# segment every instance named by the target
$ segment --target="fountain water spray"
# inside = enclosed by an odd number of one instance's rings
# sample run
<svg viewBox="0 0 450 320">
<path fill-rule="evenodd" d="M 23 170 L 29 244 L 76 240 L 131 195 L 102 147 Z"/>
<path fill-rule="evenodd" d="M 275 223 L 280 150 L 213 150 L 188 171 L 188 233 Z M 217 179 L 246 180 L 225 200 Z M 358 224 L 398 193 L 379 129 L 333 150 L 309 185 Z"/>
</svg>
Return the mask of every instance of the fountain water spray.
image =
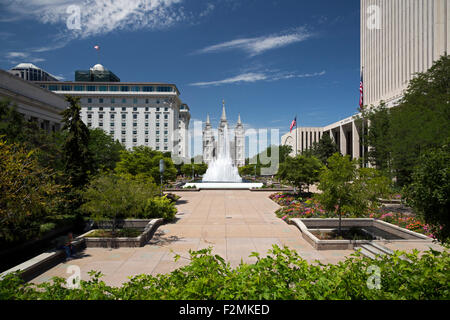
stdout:
<svg viewBox="0 0 450 320">
<path fill-rule="evenodd" d="M 223 131 L 223 143 L 221 148 L 218 153 L 218 156 L 210 163 L 207 171 L 203 177 L 203 182 L 230 182 L 241 183 L 242 179 L 239 175 L 237 167 L 233 165 L 233 162 L 230 153 L 230 144 L 228 130 L 228 128 L 225 124 Z"/>
</svg>

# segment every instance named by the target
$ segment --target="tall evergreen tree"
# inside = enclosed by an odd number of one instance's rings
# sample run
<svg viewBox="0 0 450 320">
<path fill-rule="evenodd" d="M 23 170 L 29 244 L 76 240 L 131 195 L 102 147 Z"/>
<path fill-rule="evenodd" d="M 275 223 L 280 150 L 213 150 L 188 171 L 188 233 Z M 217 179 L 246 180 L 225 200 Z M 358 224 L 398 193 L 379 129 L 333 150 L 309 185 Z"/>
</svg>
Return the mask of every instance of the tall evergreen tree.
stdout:
<svg viewBox="0 0 450 320">
<path fill-rule="evenodd" d="M 80 115 L 81 109 L 79 102 L 80 102 L 80 98 L 76 97 L 66 96 L 66 100 L 70 103 L 70 107 L 62 112 L 64 126 L 63 129 L 67 131 L 67 136 L 63 146 L 64 168 L 69 184 L 76 189 L 81 189 L 88 183 L 90 174 L 93 170 L 92 165 L 92 156 L 89 150 L 89 142 L 90 134 L 89 130 L 83 122 Z"/>
</svg>

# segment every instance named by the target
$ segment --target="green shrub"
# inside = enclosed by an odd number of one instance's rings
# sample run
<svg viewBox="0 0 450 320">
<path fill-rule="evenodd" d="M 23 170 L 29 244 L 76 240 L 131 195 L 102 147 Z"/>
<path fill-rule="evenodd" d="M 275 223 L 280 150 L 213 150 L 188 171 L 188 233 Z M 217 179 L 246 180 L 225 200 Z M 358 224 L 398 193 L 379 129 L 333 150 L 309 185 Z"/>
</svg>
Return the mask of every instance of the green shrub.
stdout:
<svg viewBox="0 0 450 320">
<path fill-rule="evenodd" d="M 258 253 L 251 254 L 257 258 L 257 262 L 251 265 L 243 263 L 234 269 L 219 256 L 211 254 L 211 248 L 191 253 L 191 263 L 168 274 L 152 275 L 139 275 L 117 288 L 110 287 L 100 280 L 101 273 L 92 271 L 90 274 L 92 279 L 88 281 L 81 281 L 79 289 L 65 289 L 65 279 L 55 278 L 52 283 L 46 283 L 36 286 L 20 281 L 16 275 L 9 275 L 0 281 L 0 299 L 35 300 L 61 300 L 65 299 L 84 300 L 90 299 L 131 300 L 314 300 L 322 299 L 331 300 L 425 300 L 450 299 L 450 258 L 448 250 L 441 252 L 431 250 L 420 255 L 418 251 L 411 253 L 395 252 L 393 256 L 385 256 L 377 260 L 372 260 L 356 253 L 346 260 L 335 265 L 309 264 L 294 251 L 274 246 L 267 257 L 259 257 Z M 368 285 L 377 283 L 372 281 L 374 274 L 373 269 L 379 270 L 379 287 L 375 288 Z"/>
<path fill-rule="evenodd" d="M 143 209 L 143 214 L 138 218 L 162 218 L 167 221 L 171 221 L 174 220 L 177 210 L 174 202 L 173 202 L 165 196 L 161 198 L 148 199 Z"/>
</svg>

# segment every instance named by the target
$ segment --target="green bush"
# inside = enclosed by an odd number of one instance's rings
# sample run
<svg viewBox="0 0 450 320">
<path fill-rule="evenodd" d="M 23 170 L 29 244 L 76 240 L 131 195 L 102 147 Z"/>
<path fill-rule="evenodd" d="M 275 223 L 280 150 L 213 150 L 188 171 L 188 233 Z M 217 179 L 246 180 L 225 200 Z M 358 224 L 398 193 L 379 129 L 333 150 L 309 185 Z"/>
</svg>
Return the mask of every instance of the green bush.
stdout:
<svg viewBox="0 0 450 320">
<path fill-rule="evenodd" d="M 167 221 L 171 221 L 174 220 L 177 210 L 174 202 L 173 202 L 165 196 L 161 198 L 148 199 L 143 209 L 143 214 L 138 218 L 162 218 Z"/>
<path fill-rule="evenodd" d="M 79 289 L 65 289 L 65 279 L 55 278 L 52 283 L 46 283 L 36 286 L 23 282 L 15 275 L 9 275 L 0 281 L 0 299 L 33 300 L 85 300 L 90 299 L 101 300 L 105 299 L 116 300 L 311 300 L 427 300 L 450 299 L 450 258 L 448 250 L 441 252 L 431 250 L 420 255 L 418 251 L 411 253 L 395 252 L 393 256 L 384 256 L 375 261 L 364 257 L 359 253 L 355 253 L 345 261 L 337 264 L 310 264 L 291 249 L 274 246 L 268 256 L 260 258 L 257 253 L 251 254 L 257 258 L 257 262 L 251 265 L 243 263 L 233 270 L 220 256 L 211 254 L 211 248 L 190 252 L 191 263 L 168 274 L 136 276 L 120 287 L 110 287 L 100 280 L 101 273 L 91 271 L 92 280 L 81 281 Z M 371 270 L 379 270 L 379 287 L 374 279 L 375 272 Z"/>
</svg>

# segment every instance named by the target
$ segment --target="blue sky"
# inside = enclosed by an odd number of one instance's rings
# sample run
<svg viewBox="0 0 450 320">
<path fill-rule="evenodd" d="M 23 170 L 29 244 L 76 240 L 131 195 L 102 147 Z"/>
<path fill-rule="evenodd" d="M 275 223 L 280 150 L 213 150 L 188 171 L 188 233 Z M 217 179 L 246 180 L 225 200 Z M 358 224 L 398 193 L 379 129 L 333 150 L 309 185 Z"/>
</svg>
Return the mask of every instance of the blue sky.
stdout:
<svg viewBox="0 0 450 320">
<path fill-rule="evenodd" d="M 100 45 L 100 62 L 119 76 L 122 81 L 174 82 L 181 92 L 181 99 L 190 106 L 193 119 L 204 120 L 209 112 L 214 125 L 220 120 L 222 98 L 226 101 L 228 118 L 235 123 L 239 111 L 247 128 L 279 128 L 281 135 L 287 132 L 294 116 L 298 115 L 299 126 L 324 126 L 354 114 L 358 106 L 359 96 L 359 1 L 311 0 L 99 0 L 76 1 L 72 0 L 26 0 L 14 1 L 0 0 L 0 69 L 8 69 L 20 62 L 30 62 L 65 80 L 74 80 L 74 70 L 89 68 L 99 61 L 93 45 Z M 80 29 L 67 29 L 67 8 L 75 3 L 80 9 Z"/>
</svg>

